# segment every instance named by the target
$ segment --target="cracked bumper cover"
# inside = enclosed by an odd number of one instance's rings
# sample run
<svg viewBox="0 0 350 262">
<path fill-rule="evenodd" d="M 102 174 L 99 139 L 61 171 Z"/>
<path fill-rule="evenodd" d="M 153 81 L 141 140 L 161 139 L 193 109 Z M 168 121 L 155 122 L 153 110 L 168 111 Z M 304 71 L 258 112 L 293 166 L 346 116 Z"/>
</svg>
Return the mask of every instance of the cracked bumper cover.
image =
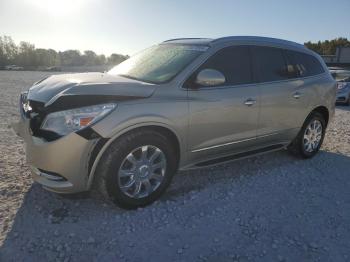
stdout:
<svg viewBox="0 0 350 262">
<path fill-rule="evenodd" d="M 43 139 L 31 135 L 29 124 L 29 119 L 21 118 L 21 120 L 17 123 L 12 124 L 13 129 L 15 130 L 16 134 L 23 138 L 25 143 L 26 159 L 31 168 L 33 180 L 37 182 L 47 189 L 59 193 L 74 193 L 88 190 L 88 162 L 91 150 L 94 144 L 94 140 L 88 140 L 75 133 L 68 134 L 68 135 L 54 141 L 48 142 Z M 62 179 L 58 179 L 49 174 L 58 174 Z"/>
</svg>

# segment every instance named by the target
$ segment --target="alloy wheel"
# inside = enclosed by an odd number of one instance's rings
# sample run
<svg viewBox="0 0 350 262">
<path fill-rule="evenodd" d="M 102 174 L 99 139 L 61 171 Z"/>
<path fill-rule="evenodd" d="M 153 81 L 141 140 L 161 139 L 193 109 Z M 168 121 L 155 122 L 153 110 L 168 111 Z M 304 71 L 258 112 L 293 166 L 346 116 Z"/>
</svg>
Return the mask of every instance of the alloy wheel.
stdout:
<svg viewBox="0 0 350 262">
<path fill-rule="evenodd" d="M 303 140 L 304 149 L 305 151 L 310 153 L 316 150 L 317 150 L 318 147 L 322 138 L 323 133 L 323 129 L 322 124 L 319 120 L 315 119 L 316 120 L 311 121 L 305 130 Z"/>
<path fill-rule="evenodd" d="M 123 160 L 118 172 L 118 176 L 119 186 L 123 193 L 132 198 L 143 198 L 148 196 L 156 190 L 161 184 L 164 178 L 166 170 L 166 158 L 162 150 L 155 146 L 151 145 L 144 145 L 133 150 Z"/>
</svg>

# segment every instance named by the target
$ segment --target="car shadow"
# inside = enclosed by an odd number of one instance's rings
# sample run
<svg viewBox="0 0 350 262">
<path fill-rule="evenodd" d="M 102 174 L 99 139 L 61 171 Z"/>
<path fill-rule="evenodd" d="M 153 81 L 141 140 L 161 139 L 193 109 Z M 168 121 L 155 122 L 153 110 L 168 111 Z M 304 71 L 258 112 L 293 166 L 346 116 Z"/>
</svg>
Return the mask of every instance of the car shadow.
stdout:
<svg viewBox="0 0 350 262">
<path fill-rule="evenodd" d="M 74 255 L 68 255 L 75 261 L 83 260 L 88 261 L 92 260 L 90 256 L 98 251 L 89 250 L 89 243 L 94 244 L 94 240 L 91 236 L 97 235 L 99 230 L 103 231 L 103 242 L 108 244 L 123 236 L 129 229 L 128 223 L 133 223 L 144 214 L 151 217 L 164 215 L 156 210 L 176 210 L 181 205 L 184 209 L 190 201 L 207 201 L 191 198 L 195 194 L 200 197 L 201 192 L 209 192 L 224 193 L 229 190 L 224 185 L 230 183 L 239 187 L 243 186 L 248 190 L 247 194 L 256 194 L 252 188 L 251 193 L 245 183 L 262 183 L 266 179 L 274 181 L 276 187 L 300 187 L 311 176 L 320 176 L 321 180 L 316 180 L 320 187 L 333 187 L 336 195 L 337 186 L 331 183 L 347 183 L 350 164 L 350 157 L 340 154 L 323 151 L 313 158 L 308 160 L 297 159 L 284 151 L 280 151 L 260 156 L 203 169 L 181 172 L 176 175 L 171 186 L 160 200 L 151 206 L 136 210 L 129 211 L 118 208 L 111 204 L 85 196 L 74 199 L 70 199 L 44 190 L 37 184 L 33 184 L 26 194 L 0 250 L 0 261 L 20 261 L 24 253 L 27 257 L 26 261 L 42 261 L 51 256 L 59 258 L 60 254 L 58 244 L 70 243 L 71 247 L 65 249 L 67 253 L 75 253 L 74 249 L 79 247 L 80 243 L 87 252 L 77 259 Z M 185 221 L 187 213 L 179 213 Z M 294 182 L 289 184 L 282 181 L 284 180 L 290 182 L 290 176 Z M 259 200 L 264 204 L 264 198 Z M 189 210 L 194 207 L 189 204 Z M 326 177 L 333 176 L 334 180 Z M 302 209 L 296 212 L 305 212 Z M 267 196 L 266 201 L 271 201 Z M 135 237 L 139 234 L 135 231 Z"/>
</svg>

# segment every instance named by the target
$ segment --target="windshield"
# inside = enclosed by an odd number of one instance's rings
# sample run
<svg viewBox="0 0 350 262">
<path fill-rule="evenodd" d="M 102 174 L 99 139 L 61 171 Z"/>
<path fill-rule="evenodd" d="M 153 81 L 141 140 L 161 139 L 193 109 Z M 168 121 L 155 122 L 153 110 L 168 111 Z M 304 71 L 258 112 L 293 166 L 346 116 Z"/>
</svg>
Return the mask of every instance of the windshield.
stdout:
<svg viewBox="0 0 350 262">
<path fill-rule="evenodd" d="M 346 78 L 339 80 L 339 82 L 350 82 L 350 77 L 346 77 Z"/>
<path fill-rule="evenodd" d="M 343 69 L 341 70 L 330 70 L 331 74 L 336 81 L 347 82 L 349 82 L 350 76 L 350 70 L 347 70 Z"/>
<path fill-rule="evenodd" d="M 108 73 L 122 76 L 133 79 L 157 84 L 167 82 L 177 75 L 179 73 L 190 63 L 201 54 L 207 50 L 208 46 L 192 45 L 185 45 L 163 44 L 161 45 L 153 46 L 135 55 L 111 69 Z"/>
</svg>

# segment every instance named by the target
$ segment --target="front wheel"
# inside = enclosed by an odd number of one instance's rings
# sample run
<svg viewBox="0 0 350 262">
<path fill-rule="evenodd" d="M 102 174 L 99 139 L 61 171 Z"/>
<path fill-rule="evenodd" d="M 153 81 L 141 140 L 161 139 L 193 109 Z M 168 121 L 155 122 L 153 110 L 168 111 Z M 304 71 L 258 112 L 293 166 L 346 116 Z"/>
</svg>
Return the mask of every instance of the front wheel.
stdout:
<svg viewBox="0 0 350 262">
<path fill-rule="evenodd" d="M 176 171 L 177 162 L 176 153 L 169 140 L 162 134 L 149 130 L 141 130 L 123 136 L 113 143 L 108 148 L 101 159 L 97 170 L 95 182 L 98 187 L 98 191 L 107 198 L 111 199 L 118 205 L 123 208 L 135 208 L 147 205 L 157 200 L 169 185 L 173 176 Z"/>
<path fill-rule="evenodd" d="M 312 112 L 308 117 L 305 122 L 299 133 L 288 148 L 290 152 L 294 154 L 303 158 L 310 158 L 314 156 L 319 150 L 322 144 L 325 135 L 326 125 L 324 118 L 320 113 L 316 112 Z"/>
</svg>

